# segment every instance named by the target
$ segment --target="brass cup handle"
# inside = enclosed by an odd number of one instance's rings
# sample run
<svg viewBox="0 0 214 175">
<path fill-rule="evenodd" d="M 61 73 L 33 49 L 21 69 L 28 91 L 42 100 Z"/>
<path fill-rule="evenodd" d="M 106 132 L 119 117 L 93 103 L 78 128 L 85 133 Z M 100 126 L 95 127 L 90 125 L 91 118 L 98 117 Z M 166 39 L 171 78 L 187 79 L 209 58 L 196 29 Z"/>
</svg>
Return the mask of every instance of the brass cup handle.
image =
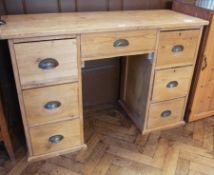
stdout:
<svg viewBox="0 0 214 175">
<path fill-rule="evenodd" d="M 179 44 L 180 45 L 176 45 L 172 48 L 172 52 L 175 53 L 179 53 L 183 51 L 184 50 L 184 46 Z"/>
<path fill-rule="evenodd" d="M 129 45 L 129 41 L 126 39 L 119 39 L 115 41 L 114 41 L 113 45 L 115 48 L 124 47 L 128 46 Z"/>
<path fill-rule="evenodd" d="M 59 64 L 59 63 L 56 59 L 50 58 L 46 58 L 40 61 L 38 66 L 40 69 L 47 70 L 56 68 Z"/>
<path fill-rule="evenodd" d="M 0 19 L 0 25 L 5 25 L 6 23 L 4 20 Z"/>
<path fill-rule="evenodd" d="M 178 82 L 176 81 L 171 81 L 165 86 L 170 89 L 174 88 L 178 86 Z"/>
<path fill-rule="evenodd" d="M 161 113 L 161 117 L 164 118 L 171 116 L 172 113 L 171 110 L 166 110 Z"/>
<path fill-rule="evenodd" d="M 56 144 L 60 142 L 64 139 L 64 136 L 62 135 L 55 135 L 50 137 L 49 137 L 48 141 L 53 144 Z"/>
<path fill-rule="evenodd" d="M 56 109 L 60 107 L 61 105 L 62 104 L 58 101 L 51 101 L 47 103 L 44 105 L 44 107 L 45 109 L 50 110 Z"/>
</svg>

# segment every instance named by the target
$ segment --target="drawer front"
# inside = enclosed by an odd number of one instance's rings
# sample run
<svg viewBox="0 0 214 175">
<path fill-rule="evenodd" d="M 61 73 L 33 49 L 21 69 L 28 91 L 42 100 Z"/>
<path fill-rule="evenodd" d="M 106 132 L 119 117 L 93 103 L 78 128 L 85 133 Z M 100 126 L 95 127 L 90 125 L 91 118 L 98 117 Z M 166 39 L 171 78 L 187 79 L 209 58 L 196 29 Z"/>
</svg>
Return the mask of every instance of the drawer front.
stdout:
<svg viewBox="0 0 214 175">
<path fill-rule="evenodd" d="M 189 86 L 190 86 L 193 68 L 192 66 L 188 66 L 188 67 L 177 68 L 164 70 L 159 70 L 155 72 L 154 86 L 153 88 L 152 101 L 154 102 L 168 100 L 180 97 L 183 97 L 187 95 L 189 90 Z"/>
<path fill-rule="evenodd" d="M 60 122 L 52 124 L 40 126 L 38 127 L 30 128 L 30 135 L 32 146 L 33 156 L 38 155 L 45 154 L 56 151 L 63 151 L 61 150 L 72 148 L 73 146 L 77 146 L 82 144 L 81 142 L 80 127 L 81 129 L 80 123 L 80 119 L 74 119 L 76 120 L 72 120 L 64 122 Z"/>
<path fill-rule="evenodd" d="M 75 39 L 67 39 L 63 40 L 56 40 L 36 42 L 15 44 L 14 46 L 20 78 L 22 88 L 26 88 L 40 86 L 47 84 L 53 84 L 63 82 L 67 82 L 76 81 L 78 73 L 77 64 L 77 48 Z"/>
<path fill-rule="evenodd" d="M 200 30 L 189 30 L 187 31 L 180 31 L 166 32 L 162 32 L 160 33 L 159 50 L 158 48 L 157 62 L 156 66 L 159 67 L 165 67 L 169 66 L 170 67 L 180 65 L 194 64 L 194 61 L 197 47 L 200 36 Z"/>
<path fill-rule="evenodd" d="M 151 104 L 149 111 L 148 129 L 163 127 L 168 125 L 175 124 L 178 122 L 183 120 L 184 107 L 185 103 L 185 98 L 181 98 L 179 99 L 173 100 L 157 103 Z"/>
<path fill-rule="evenodd" d="M 23 91 L 23 97 L 24 101 L 27 120 L 29 125 L 33 125 L 46 123 L 56 121 L 68 119 L 74 117 L 79 116 L 78 97 L 78 83 L 73 83 L 69 84 L 55 86 L 42 88 L 27 90 Z"/>
<path fill-rule="evenodd" d="M 81 52 L 83 60 L 90 60 L 90 58 L 102 58 L 115 56 L 126 55 L 148 52 L 154 51 L 156 42 L 156 33 L 158 33 L 154 30 L 143 30 L 141 31 L 117 32 L 102 33 L 94 34 L 83 34 L 81 37 Z"/>
</svg>

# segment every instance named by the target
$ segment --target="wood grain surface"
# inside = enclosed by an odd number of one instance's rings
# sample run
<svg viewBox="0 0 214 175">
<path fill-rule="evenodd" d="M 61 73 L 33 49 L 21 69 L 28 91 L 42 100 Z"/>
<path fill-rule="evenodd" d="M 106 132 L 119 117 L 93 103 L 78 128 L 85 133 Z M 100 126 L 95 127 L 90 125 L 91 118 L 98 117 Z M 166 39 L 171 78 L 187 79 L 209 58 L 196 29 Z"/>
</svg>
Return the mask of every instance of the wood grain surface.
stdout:
<svg viewBox="0 0 214 175">
<path fill-rule="evenodd" d="M 70 148 L 70 149 L 75 146 L 79 146 L 79 145 L 83 144 L 81 140 L 81 134 L 80 129 L 81 131 L 80 120 L 78 119 L 68 121 L 56 123 L 37 127 L 31 128 L 29 129 L 31 142 L 32 144 L 33 156 L 38 156 L 42 154 L 52 153 L 55 151 L 61 151 Z M 57 135 L 61 135 L 64 137 L 62 141 L 57 143 L 51 143 L 49 140 L 50 136 L 51 137 Z"/>
<path fill-rule="evenodd" d="M 181 98 L 179 99 L 171 100 L 153 104 L 151 104 L 149 111 L 148 121 L 148 125 L 147 126 L 149 129 L 154 128 L 163 127 L 171 124 L 175 124 L 182 121 L 183 120 L 183 116 L 185 103 L 185 98 Z M 170 111 L 171 113 L 170 115 L 166 117 L 162 117 L 161 114 L 166 111 Z"/>
<path fill-rule="evenodd" d="M 78 80 L 77 59 L 77 47 L 75 39 L 63 39 L 59 40 L 54 40 L 34 42 L 22 43 L 14 44 L 14 46 L 17 62 L 17 66 L 18 66 L 21 85 L 23 89 L 35 87 L 39 87 L 50 84 L 63 83 L 70 82 Z M 56 60 L 58 64 L 55 68 L 49 69 L 41 69 L 39 66 L 40 62 L 48 58 Z"/>
<path fill-rule="evenodd" d="M 57 35 L 68 34 L 89 33 L 93 32 L 122 31 L 126 30 L 147 29 L 166 29 L 192 27 L 198 27 L 202 25 L 206 25 L 209 23 L 204 20 L 179 13 L 169 10 L 146 10 L 142 11 L 124 11 L 108 12 L 104 12 L 64 13 L 34 14 L 24 15 L 2 16 L 2 19 L 8 23 L 0 28 L 0 38 L 4 39 L 13 38 L 35 37 L 42 36 Z"/>
<path fill-rule="evenodd" d="M 195 57 L 197 46 L 198 41 L 200 36 L 200 29 L 196 30 L 177 31 L 173 31 L 161 32 L 160 35 L 160 40 L 158 53 L 157 58 L 156 68 L 170 67 L 175 66 L 188 65 L 193 65 L 195 61 Z M 179 52 L 174 52 L 172 51 L 175 46 L 182 46 L 183 50 Z"/>
<path fill-rule="evenodd" d="M 153 52 L 155 48 L 157 31 L 155 30 L 138 30 L 134 31 L 114 32 L 100 33 L 86 34 L 81 35 L 81 57 L 85 60 L 89 60 L 99 58 L 115 57 L 117 56 L 132 55 Z M 127 46 L 122 46 L 118 47 L 114 46 L 115 42 L 116 42 L 122 39 L 128 42 Z"/>
<path fill-rule="evenodd" d="M 175 68 L 169 69 L 156 71 L 155 76 L 153 89 L 152 100 L 154 102 L 168 100 L 181 97 L 188 95 L 192 76 L 193 68 L 192 66 L 187 66 L 189 67 Z M 168 87 L 169 84 L 173 82 L 177 82 L 177 86 L 173 87 Z"/>
<path fill-rule="evenodd" d="M 23 91 L 23 95 L 26 114 L 27 121 L 29 126 L 37 125 L 52 122 L 69 119 L 76 117 L 79 117 L 79 111 L 78 100 L 79 96 L 78 94 L 79 90 L 78 83 L 73 83 L 71 84 L 67 84 L 55 86 L 27 90 Z M 56 101 L 60 103 L 60 105 L 58 108 L 49 110 L 45 108 L 46 103 Z"/>
</svg>

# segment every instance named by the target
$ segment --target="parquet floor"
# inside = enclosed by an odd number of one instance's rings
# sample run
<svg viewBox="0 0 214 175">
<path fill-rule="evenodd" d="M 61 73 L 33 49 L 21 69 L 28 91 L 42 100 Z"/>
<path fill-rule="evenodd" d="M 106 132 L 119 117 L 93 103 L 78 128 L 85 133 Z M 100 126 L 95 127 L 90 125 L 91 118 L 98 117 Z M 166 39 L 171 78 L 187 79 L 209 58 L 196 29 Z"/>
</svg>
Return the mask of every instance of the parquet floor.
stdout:
<svg viewBox="0 0 214 175">
<path fill-rule="evenodd" d="M 176 128 L 160 132 L 156 132 L 142 136 L 135 127 L 130 120 L 117 110 L 113 109 L 108 110 L 98 111 L 92 113 L 88 113 L 85 120 L 85 136 L 88 147 L 87 151 L 82 151 L 57 157 L 34 163 L 29 164 L 20 163 L 20 167 L 15 169 L 10 175 L 22 171 L 21 175 L 214 175 L 214 153 L 213 149 L 214 133 L 214 119 L 213 117 Z"/>
</svg>

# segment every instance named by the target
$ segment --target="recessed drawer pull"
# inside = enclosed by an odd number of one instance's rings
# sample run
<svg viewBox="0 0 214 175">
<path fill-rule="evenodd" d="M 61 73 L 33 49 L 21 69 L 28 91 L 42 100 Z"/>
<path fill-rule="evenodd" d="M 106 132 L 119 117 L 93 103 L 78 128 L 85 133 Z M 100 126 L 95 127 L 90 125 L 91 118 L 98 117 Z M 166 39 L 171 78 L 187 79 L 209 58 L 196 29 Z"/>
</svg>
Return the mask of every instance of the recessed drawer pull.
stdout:
<svg viewBox="0 0 214 175">
<path fill-rule="evenodd" d="M 182 45 L 175 45 L 172 49 L 173 54 L 174 53 L 178 53 L 183 51 L 184 50 L 184 46 Z"/>
<path fill-rule="evenodd" d="M 6 23 L 4 20 L 0 19 L 0 25 L 5 25 Z"/>
<path fill-rule="evenodd" d="M 40 69 L 47 70 L 56 68 L 59 64 L 58 61 L 52 58 L 48 58 L 44 59 L 38 63 L 40 64 L 38 65 Z"/>
<path fill-rule="evenodd" d="M 58 101 L 53 101 L 46 103 L 44 106 L 44 108 L 48 110 L 52 110 L 60 107 L 61 105 L 62 104 Z"/>
<path fill-rule="evenodd" d="M 119 39 L 115 41 L 113 45 L 115 48 L 121 47 L 125 47 L 129 45 L 129 41 L 125 39 Z"/>
<path fill-rule="evenodd" d="M 178 86 L 178 82 L 176 81 L 170 81 L 167 85 L 166 87 L 172 89 L 170 88 L 174 88 Z"/>
<path fill-rule="evenodd" d="M 168 117 L 173 113 L 169 110 L 165 110 L 167 111 L 163 111 L 161 114 L 161 117 L 164 118 Z"/>
<path fill-rule="evenodd" d="M 64 139 L 64 136 L 60 135 L 56 135 L 49 137 L 49 140 L 48 138 L 49 142 L 50 142 L 54 144 L 56 144 L 60 142 Z"/>
</svg>

